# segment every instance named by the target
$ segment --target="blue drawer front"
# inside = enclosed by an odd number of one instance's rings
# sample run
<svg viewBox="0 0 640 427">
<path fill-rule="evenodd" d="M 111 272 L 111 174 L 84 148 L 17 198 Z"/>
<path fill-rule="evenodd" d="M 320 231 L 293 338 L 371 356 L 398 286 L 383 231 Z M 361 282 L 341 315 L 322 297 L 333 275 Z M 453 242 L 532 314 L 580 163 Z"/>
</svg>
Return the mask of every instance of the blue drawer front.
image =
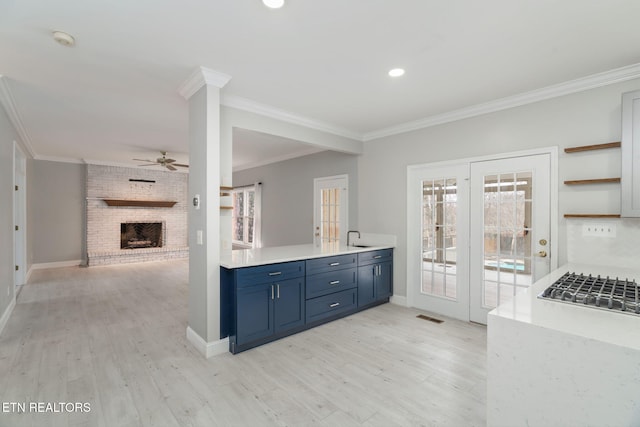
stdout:
<svg viewBox="0 0 640 427">
<path fill-rule="evenodd" d="M 357 268 L 344 269 L 346 270 L 331 271 L 326 273 L 322 273 L 310 276 L 307 276 L 306 287 L 306 298 L 309 299 L 348 289 L 353 288 L 357 286 Z"/>
<path fill-rule="evenodd" d="M 358 265 L 365 265 L 376 262 L 390 261 L 393 254 L 393 249 L 381 249 L 383 250 L 378 250 L 359 253 L 358 256 Z"/>
<path fill-rule="evenodd" d="M 312 259 L 306 261 L 306 271 L 307 275 L 322 273 L 331 271 L 340 270 L 357 266 L 357 254 L 348 254 L 342 255 Z"/>
<path fill-rule="evenodd" d="M 315 321 L 356 309 L 357 305 L 357 288 L 347 290 L 312 299 L 306 301 L 306 319 L 307 323 Z"/>
<path fill-rule="evenodd" d="M 247 267 L 236 270 L 237 288 L 258 284 L 284 280 L 301 277 L 305 275 L 305 261 L 292 262 L 264 265 L 253 267 Z"/>
</svg>

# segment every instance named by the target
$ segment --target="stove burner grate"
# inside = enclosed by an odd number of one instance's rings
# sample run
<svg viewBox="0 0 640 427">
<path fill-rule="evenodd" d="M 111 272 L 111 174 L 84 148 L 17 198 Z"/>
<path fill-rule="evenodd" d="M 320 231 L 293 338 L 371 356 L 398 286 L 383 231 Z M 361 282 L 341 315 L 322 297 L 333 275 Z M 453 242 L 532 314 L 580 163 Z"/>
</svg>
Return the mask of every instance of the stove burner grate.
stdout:
<svg viewBox="0 0 640 427">
<path fill-rule="evenodd" d="M 630 281 L 626 279 L 613 278 L 579 274 L 567 272 L 544 291 L 538 297 L 544 299 L 550 299 L 569 303 L 580 304 L 593 307 L 640 315 L 640 309 L 639 290 L 635 280 Z"/>
</svg>

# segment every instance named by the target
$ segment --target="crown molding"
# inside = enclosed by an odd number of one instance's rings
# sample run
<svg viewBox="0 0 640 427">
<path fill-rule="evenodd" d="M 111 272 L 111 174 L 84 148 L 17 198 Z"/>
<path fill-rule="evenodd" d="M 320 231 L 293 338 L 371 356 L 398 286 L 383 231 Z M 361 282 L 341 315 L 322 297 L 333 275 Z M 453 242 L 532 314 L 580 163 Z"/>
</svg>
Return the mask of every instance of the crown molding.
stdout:
<svg viewBox="0 0 640 427">
<path fill-rule="evenodd" d="M 0 75 L 0 102 L 3 106 L 12 124 L 21 140 L 22 146 L 26 151 L 28 155 L 32 158 L 36 157 L 31 138 L 26 128 L 23 123 L 14 98 L 9 85 L 9 81 L 6 76 Z"/>
<path fill-rule="evenodd" d="M 308 128 L 359 141 L 362 141 L 362 134 L 343 128 L 337 127 L 330 124 L 305 117 L 280 109 L 248 99 L 237 96 L 223 94 L 221 98 L 221 104 L 225 106 L 253 113 Z"/>
<path fill-rule="evenodd" d="M 368 141 L 417 130 L 512 108 L 584 91 L 633 79 L 640 78 L 640 64 L 631 65 L 569 81 L 516 95 L 495 100 L 432 116 L 379 130 L 362 135 L 362 141 Z"/>
<path fill-rule="evenodd" d="M 201 88 L 205 85 L 211 85 L 220 88 L 224 87 L 230 80 L 231 76 L 217 71 L 208 69 L 204 67 L 198 67 L 184 83 L 178 88 L 178 92 L 187 100 Z"/>
</svg>

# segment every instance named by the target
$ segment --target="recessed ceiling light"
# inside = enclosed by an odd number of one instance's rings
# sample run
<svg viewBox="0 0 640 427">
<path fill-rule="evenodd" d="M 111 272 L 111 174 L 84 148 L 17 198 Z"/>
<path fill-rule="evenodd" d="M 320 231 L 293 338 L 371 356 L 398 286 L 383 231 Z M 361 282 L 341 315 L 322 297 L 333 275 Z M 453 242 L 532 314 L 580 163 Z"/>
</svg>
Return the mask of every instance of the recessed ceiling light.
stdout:
<svg viewBox="0 0 640 427">
<path fill-rule="evenodd" d="M 280 8 L 284 5 L 284 0 L 263 0 L 263 2 L 267 7 L 275 9 Z"/>
<path fill-rule="evenodd" d="M 388 75 L 392 77 L 399 77 L 405 74 L 405 70 L 401 68 L 394 68 L 388 72 Z"/>
<path fill-rule="evenodd" d="M 54 40 L 58 43 L 62 45 L 67 47 L 71 47 L 75 45 L 75 41 L 74 37 L 67 33 L 62 31 L 53 31 L 52 34 Z"/>
</svg>

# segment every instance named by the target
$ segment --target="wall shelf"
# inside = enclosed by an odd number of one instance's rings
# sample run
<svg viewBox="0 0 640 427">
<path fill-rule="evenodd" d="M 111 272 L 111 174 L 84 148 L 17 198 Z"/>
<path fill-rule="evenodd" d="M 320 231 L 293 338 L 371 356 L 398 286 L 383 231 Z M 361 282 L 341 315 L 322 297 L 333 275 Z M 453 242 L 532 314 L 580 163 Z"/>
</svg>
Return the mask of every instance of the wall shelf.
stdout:
<svg viewBox="0 0 640 427">
<path fill-rule="evenodd" d="M 595 179 L 573 180 L 568 180 L 564 181 L 565 186 L 566 185 L 582 185 L 589 184 L 612 183 L 619 183 L 621 182 L 621 178 L 603 178 L 599 179 Z"/>
<path fill-rule="evenodd" d="M 621 148 L 621 142 L 617 141 L 619 142 L 615 142 L 600 144 L 574 147 L 570 147 L 563 149 L 567 153 L 571 153 L 587 151 L 615 148 Z"/>
<path fill-rule="evenodd" d="M 231 203 L 231 192 L 233 189 L 233 187 L 225 186 L 220 186 L 220 194 L 221 202 L 220 209 L 223 210 L 232 210 L 233 206 L 225 204 L 227 203 Z"/>
<path fill-rule="evenodd" d="M 166 207 L 172 207 L 178 202 L 174 201 L 155 201 L 143 200 L 109 199 L 102 199 L 108 206 L 121 207 L 159 207 L 157 208 Z"/>
<path fill-rule="evenodd" d="M 573 147 L 564 148 L 565 153 L 573 153 L 591 151 L 615 148 L 621 148 L 621 141 L 607 143 Z M 602 178 L 592 179 L 570 180 L 565 180 L 564 185 L 585 185 L 594 184 L 617 183 L 621 183 L 621 178 L 616 177 L 614 178 Z M 564 214 L 564 218 L 620 218 L 621 214 Z"/>
</svg>

